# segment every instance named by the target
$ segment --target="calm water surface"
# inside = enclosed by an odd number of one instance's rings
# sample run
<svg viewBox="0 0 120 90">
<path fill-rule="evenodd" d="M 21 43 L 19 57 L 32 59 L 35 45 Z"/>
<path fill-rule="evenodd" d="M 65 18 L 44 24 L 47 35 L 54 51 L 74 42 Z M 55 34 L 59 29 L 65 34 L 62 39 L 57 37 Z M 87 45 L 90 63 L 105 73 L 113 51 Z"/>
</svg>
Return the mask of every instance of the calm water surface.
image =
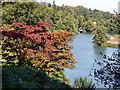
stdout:
<svg viewBox="0 0 120 90">
<path fill-rule="evenodd" d="M 74 40 L 69 44 L 73 46 L 73 50 L 72 51 L 74 55 L 75 60 L 79 63 L 76 64 L 76 68 L 72 69 L 73 70 L 67 69 L 65 69 L 65 75 L 66 75 L 69 80 L 70 78 L 70 80 L 73 85 L 73 82 L 75 78 L 80 76 L 84 77 L 88 77 L 86 78 L 91 79 L 96 83 L 93 78 L 89 76 L 89 75 L 91 71 L 92 66 L 93 68 L 94 59 L 97 59 L 98 61 L 102 61 L 103 59 L 100 53 L 101 52 L 103 52 L 101 53 L 109 56 L 112 55 L 112 51 L 113 53 L 116 49 L 117 51 L 117 48 L 109 48 L 111 47 L 103 48 L 98 46 L 94 46 L 92 42 L 93 35 L 91 34 L 79 34 L 75 36 L 74 35 Z M 97 89 L 99 87 L 105 87 L 102 85 L 98 85 L 96 84 Z"/>
</svg>

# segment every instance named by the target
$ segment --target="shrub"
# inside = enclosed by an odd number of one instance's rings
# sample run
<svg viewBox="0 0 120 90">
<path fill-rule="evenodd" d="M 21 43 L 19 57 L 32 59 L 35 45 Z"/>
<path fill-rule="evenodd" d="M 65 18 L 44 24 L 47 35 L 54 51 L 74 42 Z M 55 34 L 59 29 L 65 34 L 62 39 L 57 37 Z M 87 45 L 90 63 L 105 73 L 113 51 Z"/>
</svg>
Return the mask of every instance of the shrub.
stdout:
<svg viewBox="0 0 120 90">
<path fill-rule="evenodd" d="M 74 81 L 74 83 L 73 87 L 76 88 L 80 88 L 82 90 L 95 90 L 95 84 L 93 84 L 92 80 L 88 81 L 86 77 L 85 78 L 81 77 L 78 78 L 77 77 Z"/>
<path fill-rule="evenodd" d="M 41 70 L 39 70 L 36 68 L 35 68 L 28 66 L 17 66 L 13 65 L 15 66 L 4 66 L 2 70 L 3 74 L 2 72 L 3 75 L 2 80 L 2 88 L 5 89 L 29 89 L 44 88 L 42 89 L 47 88 L 70 88 L 70 86 L 57 80 L 53 79 L 48 76 L 47 76 L 45 72 Z"/>
<path fill-rule="evenodd" d="M 66 81 L 64 77 L 64 68 L 74 68 L 75 61 L 73 57 L 73 54 L 69 51 L 73 48 L 67 44 L 72 40 L 70 36 L 72 35 L 72 33 L 64 31 L 57 31 L 53 33 L 49 33 L 46 29 L 46 27 L 51 25 L 52 24 L 48 22 L 44 22 L 40 21 L 42 22 L 38 22 L 36 26 L 34 27 L 30 25 L 25 25 L 22 23 L 15 23 L 10 26 L 14 28 L 14 30 L 9 30 L 5 28 L 1 27 L 2 39 L 3 44 L 2 45 L 2 56 L 6 61 L 6 62 L 2 64 L 7 65 L 28 65 L 34 67 L 40 68 L 42 70 L 47 71 L 50 76 L 54 75 L 56 77 L 60 77 L 58 78 L 63 80 L 61 81 Z"/>
</svg>

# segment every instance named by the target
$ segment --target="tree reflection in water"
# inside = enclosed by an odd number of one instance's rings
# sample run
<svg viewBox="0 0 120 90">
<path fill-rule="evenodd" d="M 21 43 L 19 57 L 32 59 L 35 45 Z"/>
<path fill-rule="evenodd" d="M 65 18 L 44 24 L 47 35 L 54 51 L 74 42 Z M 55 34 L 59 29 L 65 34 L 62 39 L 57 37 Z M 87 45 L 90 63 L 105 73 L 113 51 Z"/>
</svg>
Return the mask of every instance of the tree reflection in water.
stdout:
<svg viewBox="0 0 120 90">
<path fill-rule="evenodd" d="M 91 75 L 94 77 L 95 81 L 96 81 L 100 84 L 101 83 L 102 84 L 107 88 L 117 89 L 120 88 L 120 49 L 119 49 L 115 51 L 114 51 L 112 55 L 112 56 L 103 55 L 101 52 L 101 56 L 102 55 L 104 60 L 101 62 L 100 62 L 96 60 L 95 61 L 94 65 L 96 65 L 101 67 L 99 69 L 95 69 L 95 68 L 93 65 L 93 69 L 94 75 Z"/>
</svg>

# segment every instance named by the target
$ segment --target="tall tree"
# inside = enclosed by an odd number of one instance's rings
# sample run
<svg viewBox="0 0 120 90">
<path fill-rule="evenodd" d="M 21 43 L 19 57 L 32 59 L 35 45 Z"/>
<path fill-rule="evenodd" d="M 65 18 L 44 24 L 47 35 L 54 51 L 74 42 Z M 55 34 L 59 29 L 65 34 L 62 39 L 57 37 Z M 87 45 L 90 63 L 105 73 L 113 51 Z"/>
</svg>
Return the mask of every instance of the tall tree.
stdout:
<svg viewBox="0 0 120 90">
<path fill-rule="evenodd" d="M 94 34 L 93 41 L 96 45 L 105 46 L 106 46 L 107 38 L 107 34 L 106 36 L 107 32 L 105 28 L 106 27 L 101 26 L 97 26 L 94 30 L 93 32 Z"/>
</svg>

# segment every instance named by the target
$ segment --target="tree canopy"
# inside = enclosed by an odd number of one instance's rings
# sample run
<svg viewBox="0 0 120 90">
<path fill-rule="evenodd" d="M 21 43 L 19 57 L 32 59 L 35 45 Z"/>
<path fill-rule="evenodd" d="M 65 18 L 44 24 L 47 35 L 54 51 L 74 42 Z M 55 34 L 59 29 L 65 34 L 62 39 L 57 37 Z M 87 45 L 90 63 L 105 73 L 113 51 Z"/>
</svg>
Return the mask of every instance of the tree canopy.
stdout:
<svg viewBox="0 0 120 90">
<path fill-rule="evenodd" d="M 92 22 L 96 22 L 96 25 L 101 26 L 107 28 L 107 32 L 112 33 L 118 33 L 119 27 L 117 27 L 113 18 L 114 17 L 116 17 L 115 14 L 111 14 L 111 13 L 98 10 L 91 10 L 89 7 L 89 9 L 82 6 L 76 6 L 76 7 L 61 5 L 63 6 L 58 6 L 54 3 L 53 5 L 49 3 L 45 3 L 29 2 L 3 2 L 2 7 L 0 10 L 2 13 L 2 23 L 3 25 L 6 24 L 8 25 L 17 22 L 21 22 L 25 24 L 30 24 L 34 26 L 39 21 L 51 21 L 53 24 L 51 31 L 60 30 L 60 29 L 68 31 L 75 33 L 79 33 L 78 32 L 79 27 L 82 27 L 83 31 L 88 33 L 92 32 Z"/>
</svg>

